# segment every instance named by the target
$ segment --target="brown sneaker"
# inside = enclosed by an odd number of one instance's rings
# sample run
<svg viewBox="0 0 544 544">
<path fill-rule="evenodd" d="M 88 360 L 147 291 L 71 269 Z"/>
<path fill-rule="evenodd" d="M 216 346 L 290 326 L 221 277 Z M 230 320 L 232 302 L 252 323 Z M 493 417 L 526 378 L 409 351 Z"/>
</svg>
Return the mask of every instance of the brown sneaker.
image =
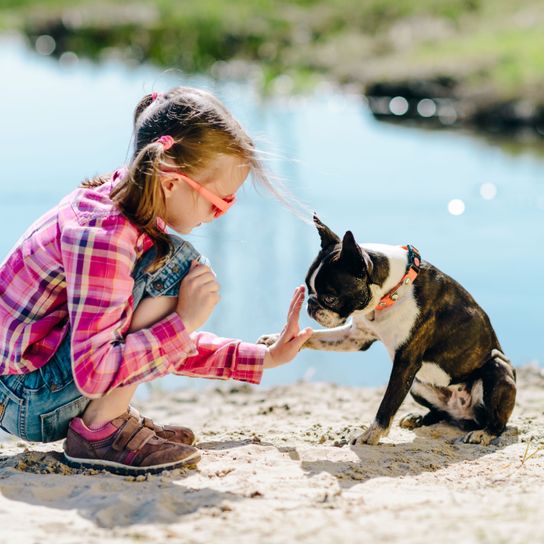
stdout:
<svg viewBox="0 0 544 544">
<path fill-rule="evenodd" d="M 177 444 L 158 437 L 153 430 L 145 426 L 138 419 L 127 412 L 110 422 L 117 430 L 111 435 L 100 440 L 90 441 L 83 437 L 70 426 L 64 445 L 64 457 L 67 464 L 75 468 L 92 468 L 98 470 L 106 470 L 113 473 L 123 475 L 138 475 L 148 473 L 157 473 L 167 469 L 172 469 L 191 464 L 196 464 L 200 459 L 200 452 L 195 448 L 185 444 Z"/>
<path fill-rule="evenodd" d="M 194 432 L 190 429 L 186 427 L 170 425 L 159 425 L 153 422 L 150 418 L 141 416 L 139 412 L 133 407 L 129 405 L 129 410 L 130 414 L 140 420 L 144 426 L 154 431 L 157 436 L 172 442 L 180 444 L 193 445 L 196 443 L 196 438 Z"/>
</svg>

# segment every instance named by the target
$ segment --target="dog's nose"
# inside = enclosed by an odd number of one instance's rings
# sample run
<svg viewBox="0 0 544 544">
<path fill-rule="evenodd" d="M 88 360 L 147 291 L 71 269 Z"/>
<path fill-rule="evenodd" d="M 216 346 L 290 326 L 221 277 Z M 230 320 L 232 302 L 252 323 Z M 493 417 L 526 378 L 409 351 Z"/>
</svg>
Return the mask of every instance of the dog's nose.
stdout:
<svg viewBox="0 0 544 544">
<path fill-rule="evenodd" d="M 318 309 L 319 306 L 317 302 L 317 297 L 316 299 L 315 295 L 311 295 L 308 299 L 307 306 L 307 311 L 310 316 L 312 316 L 314 312 Z"/>
</svg>

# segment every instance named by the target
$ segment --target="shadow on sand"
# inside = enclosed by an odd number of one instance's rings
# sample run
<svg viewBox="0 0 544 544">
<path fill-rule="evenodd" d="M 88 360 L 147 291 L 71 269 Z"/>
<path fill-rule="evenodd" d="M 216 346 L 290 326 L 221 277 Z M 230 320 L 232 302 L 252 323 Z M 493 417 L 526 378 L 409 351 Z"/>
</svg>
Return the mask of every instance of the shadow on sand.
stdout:
<svg viewBox="0 0 544 544">
<path fill-rule="evenodd" d="M 147 523 L 158 524 L 178 523 L 182 517 L 202 509 L 209 509 L 212 516 L 214 508 L 220 515 L 225 501 L 235 501 L 246 498 L 233 493 L 220 491 L 207 487 L 193 489 L 182 484 L 183 479 L 195 470 L 190 468 L 167 471 L 155 476 L 124 477 L 86 469 L 73 469 L 62 463 L 62 454 L 56 451 L 42 452 L 28 450 L 16 455 L 0 458 L 0 493 L 8 499 L 65 511 L 77 510 L 79 515 L 102 528 L 128 527 Z M 24 471 L 26 482 L 21 482 L 20 471 Z"/>
<path fill-rule="evenodd" d="M 348 488 L 374 478 L 414 476 L 426 472 L 435 472 L 454 464 L 473 461 L 492 454 L 501 449 L 518 441 L 518 428 L 510 427 L 489 446 L 459 443 L 458 439 L 465 434 L 457 428 L 443 422 L 429 427 L 414 430 L 415 438 L 412 442 L 390 443 L 382 443 L 377 446 L 364 445 L 360 446 L 346 446 L 358 456 L 360 461 L 343 461 L 335 462 L 327 459 L 301 462 L 301 467 L 310 477 L 325 471 L 334 476 L 342 488 Z"/>
</svg>

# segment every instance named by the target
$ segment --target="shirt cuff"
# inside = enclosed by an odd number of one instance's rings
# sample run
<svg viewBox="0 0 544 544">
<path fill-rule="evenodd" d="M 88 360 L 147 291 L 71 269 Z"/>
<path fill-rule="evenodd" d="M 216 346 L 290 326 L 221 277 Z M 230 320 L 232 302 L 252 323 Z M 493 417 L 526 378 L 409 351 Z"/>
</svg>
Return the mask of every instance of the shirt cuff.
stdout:
<svg viewBox="0 0 544 544">
<path fill-rule="evenodd" d="M 236 380 L 249 382 L 255 384 L 260 384 L 264 368 L 264 360 L 268 348 L 265 345 L 240 342 L 237 351 L 236 363 L 232 372 L 231 378 Z"/>
<path fill-rule="evenodd" d="M 156 337 L 159 342 L 160 348 L 164 356 L 174 364 L 179 362 L 180 356 L 187 357 L 198 355 L 195 345 L 186 329 L 184 324 L 179 315 L 175 311 L 149 328 L 150 332 Z"/>
</svg>

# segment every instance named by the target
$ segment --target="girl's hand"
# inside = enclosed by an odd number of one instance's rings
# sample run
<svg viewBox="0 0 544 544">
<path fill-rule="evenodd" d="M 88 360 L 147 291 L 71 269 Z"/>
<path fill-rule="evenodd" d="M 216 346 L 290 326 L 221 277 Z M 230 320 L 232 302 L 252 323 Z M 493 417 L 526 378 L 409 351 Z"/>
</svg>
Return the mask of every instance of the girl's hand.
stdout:
<svg viewBox="0 0 544 544">
<path fill-rule="evenodd" d="M 300 310 L 305 298 L 305 290 L 304 286 L 299 286 L 295 291 L 289 309 L 286 324 L 278 338 L 268 349 L 264 363 L 264 368 L 274 368 L 290 361 L 294 358 L 305 342 L 310 338 L 313 333 L 312 328 L 307 328 L 301 331 L 299 325 L 299 320 Z"/>
<path fill-rule="evenodd" d="M 181 283 L 177 301 L 176 311 L 183 321 L 186 329 L 190 333 L 201 327 L 207 321 L 216 305 L 220 301 L 219 289 L 219 285 L 213 272 L 208 266 L 192 261 L 190 270 Z"/>
</svg>

